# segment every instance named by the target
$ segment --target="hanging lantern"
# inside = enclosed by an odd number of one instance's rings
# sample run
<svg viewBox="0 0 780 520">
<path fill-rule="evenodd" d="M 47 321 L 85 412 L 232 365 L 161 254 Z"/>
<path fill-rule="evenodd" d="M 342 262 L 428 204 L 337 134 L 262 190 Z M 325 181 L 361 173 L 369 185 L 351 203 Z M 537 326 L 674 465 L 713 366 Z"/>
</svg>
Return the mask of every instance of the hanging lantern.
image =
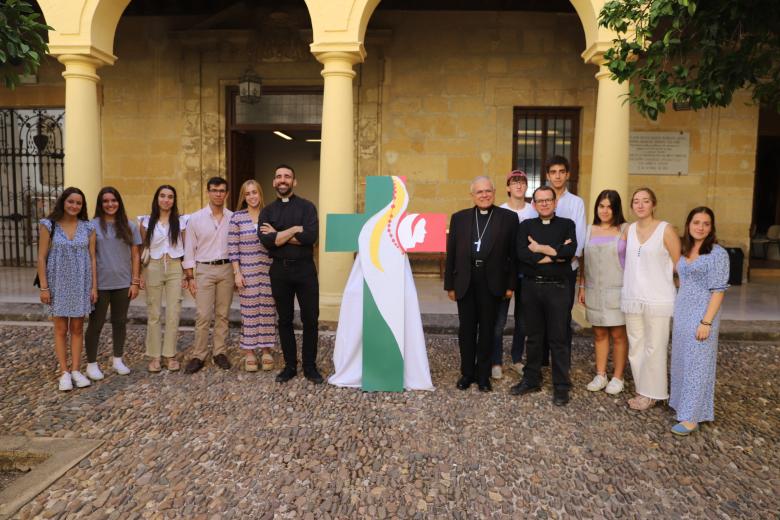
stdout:
<svg viewBox="0 0 780 520">
<path fill-rule="evenodd" d="M 248 69 L 239 80 L 239 98 L 242 103 L 255 104 L 259 102 L 262 89 L 262 84 L 261 79 L 252 69 Z"/>
</svg>

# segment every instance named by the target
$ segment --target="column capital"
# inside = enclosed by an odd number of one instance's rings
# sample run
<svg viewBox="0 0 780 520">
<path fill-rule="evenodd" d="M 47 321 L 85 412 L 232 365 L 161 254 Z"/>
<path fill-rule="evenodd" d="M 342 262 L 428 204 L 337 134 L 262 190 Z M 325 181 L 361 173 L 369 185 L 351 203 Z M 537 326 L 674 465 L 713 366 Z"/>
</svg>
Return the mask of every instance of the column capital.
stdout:
<svg viewBox="0 0 780 520">
<path fill-rule="evenodd" d="M 65 71 L 61 74 L 66 80 L 70 78 L 77 78 L 89 80 L 97 83 L 100 79 L 96 72 L 98 68 L 104 64 L 104 62 L 90 55 L 78 54 L 64 54 L 56 57 L 65 67 Z"/>
<path fill-rule="evenodd" d="M 366 52 L 362 41 L 360 42 L 353 42 L 339 43 L 323 42 L 310 44 L 310 49 L 312 53 L 318 61 L 324 64 L 330 60 L 348 60 L 353 64 L 363 62 L 366 56 Z"/>
<path fill-rule="evenodd" d="M 604 55 L 606 51 L 613 47 L 612 42 L 597 41 L 590 45 L 586 50 L 581 53 L 581 57 L 583 58 L 584 62 L 596 65 L 602 65 L 604 62 Z"/>
<path fill-rule="evenodd" d="M 316 52 L 312 51 L 316 59 L 324 65 L 321 74 L 324 78 L 331 76 L 339 76 L 348 77 L 350 80 L 356 76 L 355 72 L 352 68 L 354 64 L 362 62 L 365 55 L 365 53 L 352 52 L 340 50 L 330 50 L 322 52 Z"/>
<path fill-rule="evenodd" d="M 70 45 L 56 44 L 49 46 L 49 54 L 61 61 L 61 56 L 82 56 L 86 58 L 90 58 L 99 62 L 99 66 L 108 65 L 112 65 L 116 62 L 117 57 L 111 53 L 105 52 L 91 45 Z"/>
</svg>

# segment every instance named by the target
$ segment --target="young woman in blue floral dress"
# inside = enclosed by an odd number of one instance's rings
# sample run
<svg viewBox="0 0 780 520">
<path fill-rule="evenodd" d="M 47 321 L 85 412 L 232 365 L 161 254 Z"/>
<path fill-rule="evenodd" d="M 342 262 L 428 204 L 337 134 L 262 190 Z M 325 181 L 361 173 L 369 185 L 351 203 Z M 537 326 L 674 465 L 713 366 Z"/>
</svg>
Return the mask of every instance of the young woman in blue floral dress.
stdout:
<svg viewBox="0 0 780 520">
<path fill-rule="evenodd" d="M 672 340 L 670 405 L 676 412 L 678 422 L 671 431 L 678 435 L 688 435 L 698 429 L 699 422 L 714 421 L 714 396 L 718 339 L 720 319 L 720 310 L 728 284 L 729 272 L 729 260 L 727 252 L 716 243 L 715 215 L 709 207 L 697 207 L 690 212 L 687 218 L 682 246 L 682 255 L 677 264 L 680 286 L 675 302 Z"/>
<path fill-rule="evenodd" d="M 40 301 L 46 305 L 54 321 L 55 351 L 60 369 L 59 390 L 64 391 L 72 390 L 74 384 L 78 387 L 86 387 L 92 383 L 80 371 L 81 352 L 84 342 L 83 326 L 85 316 L 90 314 L 98 295 L 97 286 L 95 245 L 96 241 L 95 230 L 88 217 L 86 200 L 82 191 L 74 186 L 65 189 L 56 202 L 54 209 L 48 217 L 40 221 L 39 233 L 38 272 L 40 283 Z M 71 360 L 70 371 L 67 362 L 67 337 L 70 332 Z"/>
</svg>

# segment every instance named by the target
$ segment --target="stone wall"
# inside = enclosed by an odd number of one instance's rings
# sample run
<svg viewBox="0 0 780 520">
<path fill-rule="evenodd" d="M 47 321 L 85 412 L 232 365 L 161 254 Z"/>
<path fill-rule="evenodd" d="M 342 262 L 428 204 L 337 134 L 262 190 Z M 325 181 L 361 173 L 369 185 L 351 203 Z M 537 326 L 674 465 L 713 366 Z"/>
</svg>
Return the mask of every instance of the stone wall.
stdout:
<svg viewBox="0 0 780 520">
<path fill-rule="evenodd" d="M 733 104 L 728 108 L 680 112 L 671 111 L 659 117 L 657 122 L 648 121 L 632 111 L 631 118 L 631 129 L 643 131 L 684 131 L 690 133 L 689 175 L 680 176 L 658 175 L 631 175 L 629 179 L 631 191 L 641 186 L 650 186 L 657 194 L 659 201 L 657 212 L 659 218 L 670 221 L 682 235 L 687 213 L 694 207 L 703 205 L 711 207 L 716 215 L 717 232 L 722 245 L 730 247 L 741 247 L 747 256 L 749 249 L 749 229 L 751 225 L 758 123 L 758 107 L 751 105 L 749 94 L 742 92 L 735 96 Z"/>
<path fill-rule="evenodd" d="M 369 26 L 391 30 L 392 35 L 384 50 L 384 72 L 382 86 L 381 173 L 408 176 L 412 199 L 412 210 L 451 212 L 470 203 L 468 192 L 469 183 L 476 175 L 490 175 L 502 186 L 505 173 L 512 169 L 513 111 L 515 106 L 557 106 L 582 107 L 580 151 L 580 193 L 588 193 L 596 90 L 595 67 L 583 63 L 580 54 L 584 47 L 584 36 L 576 15 L 523 13 L 458 13 L 436 12 L 392 13 L 380 12 Z M 505 192 L 499 189 L 499 200 L 505 198 Z M 375 58 L 369 54 L 367 65 Z"/>
<path fill-rule="evenodd" d="M 582 63 L 584 37 L 577 15 L 533 13 L 378 12 L 372 20 L 366 37 L 367 61 L 355 67 L 355 121 L 358 206 L 362 208 L 365 176 L 384 174 L 406 175 L 413 197 L 410 211 L 436 211 L 450 213 L 469 204 L 468 184 L 475 175 L 489 175 L 503 186 L 503 175 L 512 168 L 514 106 L 564 106 L 581 107 L 579 193 L 589 194 L 596 93 L 595 66 Z M 180 210 L 188 213 L 203 204 L 205 179 L 213 175 L 226 175 L 225 120 L 225 86 L 233 85 L 250 64 L 267 85 L 322 85 L 321 66 L 310 54 L 297 28 L 306 26 L 299 18 L 274 31 L 182 31 L 174 18 L 125 18 L 120 21 L 115 44 L 116 65 L 101 68 L 103 179 L 121 190 L 131 214 L 148 213 L 152 191 L 161 183 L 172 183 L 180 192 Z M 649 184 L 659 196 L 658 216 L 681 228 L 689 208 L 706 203 L 716 211 L 721 242 L 747 249 L 751 214 L 758 112 L 741 94 L 730 108 L 690 112 L 670 112 L 653 123 L 631 113 L 631 130 L 687 131 L 691 134 L 690 173 L 686 176 L 630 176 L 630 188 Z M 61 106 L 65 103 L 61 64 L 49 58 L 39 74 L 39 85 L 21 87 L 12 92 L 0 88 L 0 106 Z M 498 190 L 499 202 L 505 198 L 503 188 Z"/>
</svg>

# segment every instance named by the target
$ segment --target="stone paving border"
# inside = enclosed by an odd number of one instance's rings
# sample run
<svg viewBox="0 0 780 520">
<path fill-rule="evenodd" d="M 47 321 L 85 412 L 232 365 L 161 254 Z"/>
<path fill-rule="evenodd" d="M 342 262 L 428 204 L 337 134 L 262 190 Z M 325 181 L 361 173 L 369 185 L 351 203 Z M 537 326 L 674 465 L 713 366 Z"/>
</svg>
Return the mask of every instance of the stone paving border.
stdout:
<svg viewBox="0 0 780 520">
<path fill-rule="evenodd" d="M 10 518 L 21 508 L 40 493 L 46 489 L 69 470 L 102 444 L 103 440 L 81 439 L 62 439 L 47 437 L 10 436 L 0 436 L 0 446 L 3 450 L 23 452 L 47 456 L 46 460 L 34 466 L 30 472 L 16 479 L 0 493 L 0 520 L 5 520 Z"/>
<path fill-rule="evenodd" d="M 719 338 L 723 341 L 780 341 L 780 321 L 750 321 L 722 320 Z M 0 303 L 0 321 L 20 322 L 29 321 L 47 321 L 48 317 L 45 313 L 43 305 L 30 303 Z M 458 334 L 458 316 L 453 314 L 422 314 L 423 328 L 427 334 Z M 146 308 L 130 306 L 129 320 L 130 324 L 146 324 Z M 180 326 L 190 327 L 195 325 L 195 308 L 182 308 Z M 240 310 L 231 308 L 229 319 L 231 327 L 236 328 L 240 327 Z M 320 321 L 320 330 L 336 330 L 336 323 Z M 505 332 L 505 336 L 511 335 L 513 331 L 513 317 L 509 315 Z M 298 312 L 296 310 L 294 325 L 300 331 L 301 325 Z M 590 329 L 580 329 L 574 332 L 580 335 L 590 335 Z"/>
</svg>

